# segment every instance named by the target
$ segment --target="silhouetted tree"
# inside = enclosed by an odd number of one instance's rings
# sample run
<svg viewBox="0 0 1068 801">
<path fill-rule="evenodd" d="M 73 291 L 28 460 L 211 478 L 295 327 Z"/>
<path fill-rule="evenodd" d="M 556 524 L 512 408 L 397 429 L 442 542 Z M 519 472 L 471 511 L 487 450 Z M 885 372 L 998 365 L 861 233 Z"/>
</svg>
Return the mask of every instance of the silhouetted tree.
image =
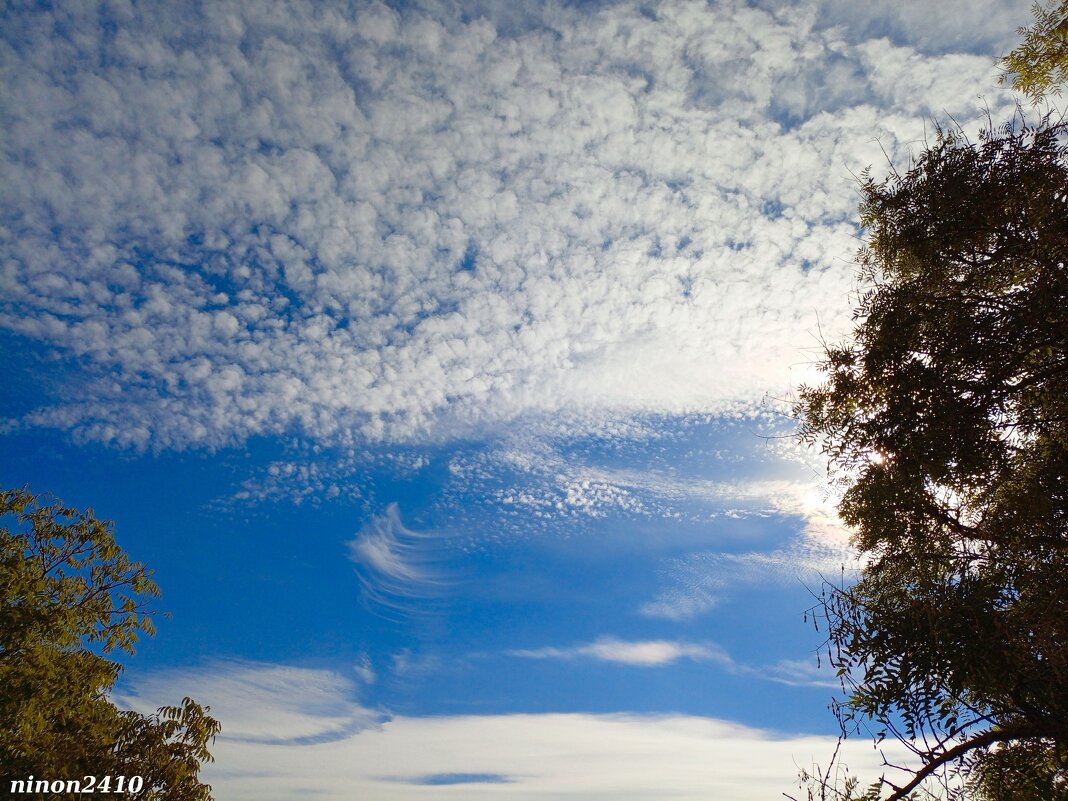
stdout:
<svg viewBox="0 0 1068 801">
<path fill-rule="evenodd" d="M 900 780 L 887 775 L 867 792 L 815 780 L 816 797 L 900 799 L 931 791 L 1007 801 L 1068 799 L 1068 165 L 1064 126 L 1047 122 L 988 131 L 974 144 L 958 131 L 942 132 L 907 173 L 862 182 L 861 216 L 869 244 L 860 252 L 862 290 L 852 340 L 825 350 L 824 384 L 800 388 L 797 410 L 803 440 L 821 447 L 844 491 L 838 511 L 868 563 L 855 586 L 826 585 L 820 608 L 828 627 L 828 650 L 849 695 L 835 707 L 845 731 L 862 722 L 875 723 L 879 737 L 895 737 L 914 751 L 920 765 Z"/>
</svg>

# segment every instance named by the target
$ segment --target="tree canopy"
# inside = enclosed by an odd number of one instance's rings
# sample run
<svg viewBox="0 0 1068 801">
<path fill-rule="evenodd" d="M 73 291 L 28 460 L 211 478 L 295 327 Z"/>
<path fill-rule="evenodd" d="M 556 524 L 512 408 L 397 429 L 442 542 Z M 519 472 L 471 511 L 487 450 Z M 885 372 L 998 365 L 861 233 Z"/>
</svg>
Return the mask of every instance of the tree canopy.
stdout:
<svg viewBox="0 0 1068 801">
<path fill-rule="evenodd" d="M 80 512 L 55 502 L 45 503 L 25 489 L 0 491 L 0 519 L 13 525 L 0 527 L 0 763 L 5 781 L 33 776 L 52 779 L 80 779 L 85 776 L 143 776 L 142 798 L 164 801 L 211 801 L 210 787 L 197 779 L 200 765 L 211 758 L 207 747 L 221 727 L 192 698 L 148 716 L 119 709 L 107 698 L 123 668 L 110 657 L 116 652 L 132 654 L 139 636 L 154 634 L 149 605 L 160 593 L 145 565 L 130 560 L 115 541 L 111 522 L 96 521 L 91 510 Z M 97 792 L 103 798 L 124 796 Z"/>
<path fill-rule="evenodd" d="M 1005 72 L 1002 77 L 1003 82 L 1011 78 L 1012 87 L 1026 96 L 1036 104 L 1049 93 L 1060 94 L 1060 88 L 1068 79 L 1068 0 L 1062 0 L 1058 5 L 1052 4 L 1047 7 L 1037 4 L 1032 9 L 1037 21 L 1029 28 L 1020 28 L 1018 32 L 1023 38 L 1021 44 L 1000 61 Z"/>
<path fill-rule="evenodd" d="M 939 786 L 942 793 L 1013 801 L 1068 799 L 1068 160 L 1064 126 L 1047 122 L 989 130 L 974 144 L 958 130 L 942 132 L 906 173 L 862 182 L 862 223 L 869 237 L 860 254 L 862 291 L 852 341 L 826 348 L 823 385 L 801 387 L 797 408 L 803 440 L 820 445 L 845 490 L 838 510 L 869 562 L 854 586 L 826 586 L 822 600 L 831 657 L 849 691 L 836 710 L 845 727 L 873 721 L 879 737 L 894 736 L 913 750 L 920 765 L 902 780 L 888 776 L 867 797 L 898 799 Z M 853 791 L 830 788 L 842 799 Z"/>
</svg>

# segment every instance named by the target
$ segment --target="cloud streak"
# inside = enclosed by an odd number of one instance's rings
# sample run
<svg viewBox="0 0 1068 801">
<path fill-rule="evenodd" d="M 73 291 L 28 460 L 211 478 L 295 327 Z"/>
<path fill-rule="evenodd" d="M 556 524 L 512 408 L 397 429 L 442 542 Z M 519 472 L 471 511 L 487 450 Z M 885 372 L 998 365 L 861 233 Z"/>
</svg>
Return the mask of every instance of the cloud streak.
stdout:
<svg viewBox="0 0 1068 801">
<path fill-rule="evenodd" d="M 352 701 L 352 685 L 329 672 L 258 663 L 216 664 L 204 670 L 158 672 L 134 680 L 133 694 L 148 709 L 191 691 L 200 700 L 209 702 L 224 721 L 224 732 L 212 749 L 217 761 L 204 767 L 202 774 L 220 797 L 240 801 L 265 798 L 342 800 L 357 796 L 391 801 L 452 799 L 460 786 L 465 797 L 494 801 L 552 801 L 564 797 L 585 801 L 632 801 L 668 797 L 683 801 L 722 797 L 745 801 L 768 798 L 796 786 L 797 765 L 824 758 L 834 750 L 834 737 L 784 734 L 710 718 L 680 715 L 515 714 L 393 718 L 338 734 L 338 710 L 352 711 L 356 719 L 365 715 Z M 865 740 L 847 741 L 842 757 L 860 775 L 879 775 L 883 759 Z M 892 742 L 883 746 L 891 761 L 904 762 L 907 756 Z M 227 693 L 237 688 L 237 697 L 227 701 Z"/>
<path fill-rule="evenodd" d="M 196 668 L 170 669 L 143 674 L 116 696 L 118 704 L 147 714 L 183 695 L 192 696 L 224 724 L 219 740 L 229 743 L 251 743 L 276 746 L 323 743 L 344 739 L 361 730 L 379 725 L 383 715 L 364 707 L 357 701 L 355 683 L 337 672 L 241 660 L 217 660 Z M 176 687 L 182 688 L 176 695 L 172 690 Z"/>
<path fill-rule="evenodd" d="M 743 674 L 791 686 L 839 687 L 840 683 L 820 670 L 814 660 L 782 660 L 768 665 L 756 666 L 739 663 L 724 649 L 717 644 L 662 640 L 629 641 L 607 636 L 590 643 L 568 647 L 546 647 L 535 649 L 517 649 L 506 651 L 505 656 L 542 660 L 546 659 L 569 660 L 583 658 L 637 667 L 666 667 L 681 661 L 691 661 L 715 664 L 733 674 Z"/>
<path fill-rule="evenodd" d="M 402 523 L 397 504 L 390 504 L 383 514 L 373 516 L 347 545 L 349 559 L 355 564 L 364 597 L 377 607 L 402 612 L 427 611 L 429 603 L 441 597 L 450 585 L 450 580 L 441 567 L 441 538 L 433 533 L 413 531 Z"/>
<path fill-rule="evenodd" d="M 663 640 L 637 641 L 625 641 L 610 637 L 603 637 L 592 643 L 566 648 L 549 647 L 529 650 L 513 650 L 506 652 L 509 656 L 534 659 L 571 659 L 583 657 L 609 662 L 642 667 L 656 667 L 668 665 L 683 659 L 704 662 L 718 662 L 730 665 L 730 657 L 718 646 L 687 643 Z"/>
<path fill-rule="evenodd" d="M 769 582 L 780 583 L 788 581 L 821 581 L 824 576 L 831 578 L 843 574 L 848 578 L 856 575 L 861 563 L 856 552 L 847 547 L 834 548 L 820 543 L 807 543 L 802 540 L 772 551 L 756 551 L 737 554 L 716 552 L 699 552 L 668 560 L 662 569 L 667 586 L 653 599 L 639 609 L 644 616 L 673 620 L 685 620 L 704 614 L 717 607 L 730 592 L 743 587 L 766 586 Z"/>
</svg>

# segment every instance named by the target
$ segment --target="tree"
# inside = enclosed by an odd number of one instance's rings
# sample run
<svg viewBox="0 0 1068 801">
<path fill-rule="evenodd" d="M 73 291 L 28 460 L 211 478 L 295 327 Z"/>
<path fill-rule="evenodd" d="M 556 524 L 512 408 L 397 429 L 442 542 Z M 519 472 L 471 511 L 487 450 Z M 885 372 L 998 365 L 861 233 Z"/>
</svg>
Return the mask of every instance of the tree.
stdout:
<svg viewBox="0 0 1068 801">
<path fill-rule="evenodd" d="M 0 528 L 0 763 L 5 783 L 32 775 L 53 780 L 111 776 L 143 776 L 141 798 L 171 801 L 211 801 L 210 787 L 197 779 L 201 762 L 212 760 L 207 747 L 221 727 L 204 709 L 187 697 L 180 706 L 161 708 L 154 716 L 119 710 L 107 697 L 123 668 L 109 656 L 118 650 L 132 655 L 138 636 L 154 634 L 149 605 L 160 593 L 144 564 L 132 562 L 115 542 L 112 523 L 95 520 L 91 510 L 80 512 L 55 502 L 45 503 L 24 489 L 0 491 L 0 518 L 15 525 Z M 97 797 L 128 797 L 97 790 Z"/>
<path fill-rule="evenodd" d="M 1032 9 L 1037 22 L 1031 27 L 1017 30 L 1023 38 L 1022 43 L 1001 61 L 1004 72 L 1000 79 L 1004 83 L 1010 75 L 1013 88 L 1029 97 L 1033 104 L 1037 104 L 1047 93 L 1060 94 L 1060 88 L 1068 79 L 1068 0 L 1063 0 L 1058 6 L 1045 8 L 1037 3 Z"/>
<path fill-rule="evenodd" d="M 895 172 L 883 182 L 863 178 L 861 216 L 868 243 L 859 253 L 863 289 L 851 341 L 826 348 L 822 385 L 801 387 L 796 409 L 803 441 L 820 446 L 844 492 L 838 510 L 868 562 L 854 586 L 825 585 L 819 607 L 827 626 L 827 648 L 848 695 L 834 707 L 846 733 L 874 722 L 877 740 L 892 735 L 912 749 L 920 763 L 901 778 L 886 775 L 862 797 L 897 799 L 945 794 L 1008 801 L 1068 799 L 1068 153 L 1064 124 L 1003 127 L 972 143 L 959 131 L 943 131 L 904 176 Z M 856 798 L 855 781 L 833 786 L 815 779 L 815 797 Z"/>
</svg>

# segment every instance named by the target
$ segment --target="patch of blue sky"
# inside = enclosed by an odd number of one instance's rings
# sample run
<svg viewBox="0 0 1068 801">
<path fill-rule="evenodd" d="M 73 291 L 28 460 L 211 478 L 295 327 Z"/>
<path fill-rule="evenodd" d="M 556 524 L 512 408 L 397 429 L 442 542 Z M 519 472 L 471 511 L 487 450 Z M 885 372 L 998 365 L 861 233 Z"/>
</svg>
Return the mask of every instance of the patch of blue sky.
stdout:
<svg viewBox="0 0 1068 801">
<path fill-rule="evenodd" d="M 473 784 L 503 784 L 515 782 L 513 778 L 501 774 L 481 773 L 441 773 L 396 780 L 409 784 L 425 786 L 443 786 Z"/>
<path fill-rule="evenodd" d="M 0 430 L 10 430 L 22 417 L 38 408 L 46 402 L 61 397 L 68 389 L 69 383 L 77 374 L 77 359 L 68 354 L 61 354 L 37 339 L 20 335 L 0 327 L 0 369 L 4 377 L 5 389 L 0 394 Z"/>
<path fill-rule="evenodd" d="M 121 543 L 136 557 L 154 566 L 173 620 L 161 620 L 161 636 L 143 645 L 134 668 L 222 656 L 342 667 L 366 656 L 384 680 L 368 688 L 367 699 L 398 710 L 440 713 L 569 709 L 576 699 L 587 698 L 586 710 L 684 711 L 713 714 L 714 703 L 685 704 L 667 688 L 722 669 L 721 665 L 636 667 L 587 657 L 565 660 L 530 660 L 507 655 L 512 650 L 573 647 L 608 636 L 624 641 L 709 639 L 752 660 L 747 648 L 757 629 L 779 644 L 791 640 L 800 647 L 781 658 L 805 656 L 798 619 L 805 597 L 794 588 L 742 587 L 709 618 L 665 623 L 639 613 L 661 587 L 664 561 L 713 547 L 726 553 L 781 547 L 796 533 L 797 521 L 762 517 L 699 523 L 612 514 L 584 521 L 581 532 L 567 515 L 549 516 L 537 536 L 493 537 L 502 520 L 489 512 L 458 520 L 453 505 L 440 506 L 440 458 L 401 476 L 391 467 L 368 470 L 359 481 L 365 500 L 324 504 L 270 504 L 270 512 L 218 501 L 250 465 L 266 465 L 280 455 L 277 442 L 257 441 L 219 460 L 178 453 L 139 458 L 97 447 L 75 448 L 55 434 L 35 438 L 36 448 L 20 454 L 19 436 L 5 438 L 5 462 L 11 473 L 116 520 Z M 389 502 L 397 504 L 404 526 L 439 533 L 439 569 L 453 578 L 433 610 L 417 608 L 400 621 L 367 604 L 343 546 Z M 638 693 L 638 686 L 669 673 L 662 690 Z M 757 680 L 727 671 L 728 683 Z M 623 464 L 640 464 L 640 453 L 629 452 Z M 52 439 L 50 458 L 40 458 L 46 439 Z M 605 684 L 604 673 L 631 675 Z M 574 460 L 582 451 L 571 448 L 566 457 Z M 477 497 L 465 508 L 478 510 Z"/>
</svg>

